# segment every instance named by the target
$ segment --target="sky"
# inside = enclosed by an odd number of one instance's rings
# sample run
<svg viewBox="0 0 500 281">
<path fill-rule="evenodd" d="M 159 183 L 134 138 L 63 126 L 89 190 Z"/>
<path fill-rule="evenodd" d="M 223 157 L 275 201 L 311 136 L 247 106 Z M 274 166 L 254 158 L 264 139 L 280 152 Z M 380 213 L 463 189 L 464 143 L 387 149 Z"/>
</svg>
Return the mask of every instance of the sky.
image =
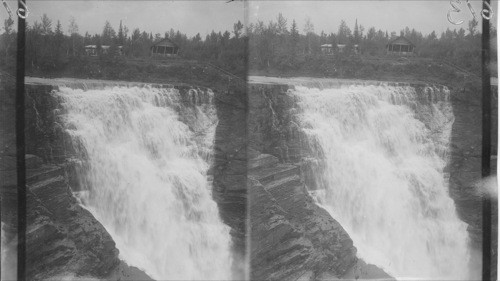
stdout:
<svg viewBox="0 0 500 281">
<path fill-rule="evenodd" d="M 465 0 L 461 0 L 461 5 L 456 5 L 462 10 L 458 13 L 452 13 L 452 21 L 464 20 L 462 25 L 452 25 L 447 18 L 447 12 L 451 9 L 450 1 L 437 0 L 433 1 L 409 1 L 405 0 L 399 1 L 354 1 L 249 1 L 250 23 L 261 19 L 266 23 L 270 20 L 276 21 L 277 15 L 281 12 L 291 25 L 292 18 L 296 20 L 300 32 L 303 32 L 305 21 L 309 17 L 314 26 L 316 34 L 325 31 L 326 33 L 337 32 L 341 20 L 345 20 L 348 26 L 353 30 L 356 20 L 367 29 L 372 26 L 389 32 L 394 31 L 398 32 L 407 26 L 428 35 L 434 30 L 439 34 L 448 28 L 453 29 L 462 27 L 467 30 L 467 24 L 473 17 L 469 10 Z M 482 2 L 477 0 L 470 0 L 479 20 Z M 492 0 L 492 7 L 495 13 L 493 19 L 496 24 L 498 5 L 497 1 Z"/>
<path fill-rule="evenodd" d="M 202 36 L 213 30 L 217 31 L 233 30 L 233 24 L 239 20 L 244 21 L 244 2 L 210 1 L 145 1 L 139 0 L 117 1 L 71 1 L 61 0 L 57 1 L 27 0 L 30 13 L 27 20 L 31 26 L 35 20 L 39 21 L 44 12 L 53 22 L 54 28 L 58 19 L 62 23 L 64 33 L 68 31 L 70 18 L 74 17 L 81 35 L 88 31 L 90 34 L 101 33 L 107 19 L 110 23 L 116 31 L 121 20 L 131 31 L 136 28 L 144 31 L 163 34 L 172 28 L 193 37 L 199 32 Z M 17 1 L 7 1 L 13 13 L 17 8 Z M 0 6 L 0 16 L 3 20 L 8 15 L 4 8 Z"/>
<path fill-rule="evenodd" d="M 462 27 L 467 30 L 467 22 L 473 18 L 464 0 L 458 5 L 462 11 L 452 14 L 455 20 L 464 20 L 463 25 L 454 25 L 448 22 L 447 13 L 451 8 L 449 1 L 442 0 L 398 1 L 342 1 L 338 0 L 324 1 L 249 1 L 245 3 L 239 0 L 227 3 L 228 0 L 192 1 L 145 1 L 141 0 L 99 1 L 95 0 L 75 1 L 61 0 L 57 1 L 27 0 L 30 13 L 27 20 L 31 25 L 45 13 L 55 24 L 59 19 L 63 27 L 63 31 L 67 33 L 70 17 L 74 17 L 79 27 L 80 34 L 87 32 L 91 34 L 100 33 L 107 19 L 116 30 L 121 20 L 131 31 L 135 28 L 149 32 L 162 34 L 172 28 L 193 37 L 197 32 L 204 36 L 213 30 L 218 31 L 233 30 L 233 24 L 238 21 L 254 23 L 262 19 L 266 24 L 271 20 L 275 21 L 279 12 L 288 20 L 288 26 L 295 19 L 302 34 L 307 17 L 314 24 L 315 32 L 337 32 L 339 24 L 343 18 L 352 30 L 356 20 L 367 29 L 372 26 L 379 29 L 398 32 L 407 26 L 427 34 L 434 30 L 439 34 L 448 28 L 452 29 Z M 470 0 L 480 21 L 481 0 Z M 492 0 L 494 12 L 493 21 L 497 23 L 498 1 Z M 15 13 L 17 1 L 8 0 L 8 4 Z M 6 10 L 0 6 L 0 16 L 2 20 L 7 16 Z"/>
</svg>

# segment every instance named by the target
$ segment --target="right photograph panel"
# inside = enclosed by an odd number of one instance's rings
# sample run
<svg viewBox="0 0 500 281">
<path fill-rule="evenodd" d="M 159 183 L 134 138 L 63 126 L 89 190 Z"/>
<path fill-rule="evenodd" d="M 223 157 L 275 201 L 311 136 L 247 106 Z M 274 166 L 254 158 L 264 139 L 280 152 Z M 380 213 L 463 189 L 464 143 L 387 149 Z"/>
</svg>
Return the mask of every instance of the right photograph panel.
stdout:
<svg viewBox="0 0 500 281">
<path fill-rule="evenodd" d="M 249 1 L 248 6 L 249 69 L 248 88 L 248 162 L 250 279 L 255 280 L 407 279 L 415 280 L 480 280 L 482 275 L 483 239 L 483 198 L 493 198 L 492 237 L 492 279 L 496 280 L 497 217 L 496 196 L 497 112 L 497 78 L 491 78 L 491 131 L 491 177 L 484 179 L 481 170 L 482 142 L 482 37 L 483 5 L 481 1 L 454 3 L 439 1 Z M 490 76 L 497 77 L 496 24 L 490 24 Z M 497 5 L 495 1 L 490 9 L 496 13 Z M 493 14 L 491 22 L 497 23 Z"/>
</svg>

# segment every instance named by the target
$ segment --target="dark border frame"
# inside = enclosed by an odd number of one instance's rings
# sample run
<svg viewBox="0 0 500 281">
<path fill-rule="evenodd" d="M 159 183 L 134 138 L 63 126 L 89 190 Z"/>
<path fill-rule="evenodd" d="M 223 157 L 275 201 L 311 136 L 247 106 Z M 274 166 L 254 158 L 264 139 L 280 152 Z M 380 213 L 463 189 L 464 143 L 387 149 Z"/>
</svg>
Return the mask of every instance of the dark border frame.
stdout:
<svg viewBox="0 0 500 281">
<path fill-rule="evenodd" d="M 491 74 L 489 69 L 490 65 L 490 20 L 483 16 L 482 19 L 482 166 L 482 175 L 483 179 L 490 176 L 491 170 L 490 164 L 491 152 L 491 83 L 490 79 Z M 482 207 L 482 239 L 482 280 L 491 280 L 491 270 L 492 266 L 497 266 L 491 264 L 492 258 L 492 224 L 492 209 L 491 198 L 485 195 L 483 198 Z M 487 10 L 491 0 L 483 0 L 483 9 Z"/>
<path fill-rule="evenodd" d="M 26 220 L 26 174 L 25 151 L 25 110 L 24 103 L 25 63 L 25 44 L 26 22 L 25 18 L 27 14 L 26 7 L 26 0 L 18 0 L 18 24 L 17 47 L 16 82 L 16 99 L 15 106 L 16 122 L 15 126 L 16 130 L 16 141 L 17 185 L 18 186 L 17 193 L 18 225 L 17 270 L 17 276 L 18 280 L 26 280 L 26 231 L 27 227 Z"/>
</svg>

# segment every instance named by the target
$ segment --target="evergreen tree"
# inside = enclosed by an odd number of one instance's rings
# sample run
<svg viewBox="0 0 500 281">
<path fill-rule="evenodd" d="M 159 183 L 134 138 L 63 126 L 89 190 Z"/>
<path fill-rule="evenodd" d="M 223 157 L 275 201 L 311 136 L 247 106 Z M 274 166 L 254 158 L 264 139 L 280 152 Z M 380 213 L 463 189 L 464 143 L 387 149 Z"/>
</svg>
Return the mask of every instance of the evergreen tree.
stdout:
<svg viewBox="0 0 500 281">
<path fill-rule="evenodd" d="M 124 29 L 122 25 L 122 21 L 120 19 L 120 23 L 118 33 L 117 39 L 118 45 L 124 45 L 125 41 L 126 37 L 125 39 Z"/>
<path fill-rule="evenodd" d="M 341 23 L 340 23 L 337 35 L 337 40 L 339 44 L 348 44 L 352 35 L 351 36 L 351 31 L 344 20 L 341 20 Z"/>
<path fill-rule="evenodd" d="M 101 35 L 101 43 L 104 45 L 111 45 L 116 37 L 116 33 L 109 22 L 110 21 L 106 21 Z"/>
<path fill-rule="evenodd" d="M 300 38 L 299 31 L 298 33 L 297 25 L 295 20 L 293 20 L 290 32 L 291 39 L 290 42 L 290 47 L 291 55 L 294 56 L 296 55 L 297 50 L 297 46 L 299 42 Z"/>
<path fill-rule="evenodd" d="M 436 40 L 437 38 L 435 31 L 433 31 L 429 34 L 428 39 L 431 40 Z"/>
<path fill-rule="evenodd" d="M 355 44 L 359 44 L 360 40 L 360 33 L 358 25 L 357 18 L 355 22 L 353 37 L 354 35 L 354 42 Z"/>
<path fill-rule="evenodd" d="M 53 56 L 55 61 L 55 65 L 58 66 L 62 63 L 63 48 L 64 40 L 64 35 L 62 31 L 62 27 L 60 22 L 58 19 L 54 35 L 54 39 Z"/>
<path fill-rule="evenodd" d="M 62 27 L 60 22 L 58 19 L 56 27 L 55 32 L 56 37 L 63 37 Z"/>
</svg>

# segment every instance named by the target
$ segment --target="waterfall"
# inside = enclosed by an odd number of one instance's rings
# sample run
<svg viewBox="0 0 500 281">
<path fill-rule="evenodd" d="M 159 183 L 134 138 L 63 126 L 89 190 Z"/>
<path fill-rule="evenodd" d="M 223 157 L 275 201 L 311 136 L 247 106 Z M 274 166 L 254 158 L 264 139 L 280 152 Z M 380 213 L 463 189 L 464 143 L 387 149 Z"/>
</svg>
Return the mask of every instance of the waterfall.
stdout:
<svg viewBox="0 0 500 281">
<path fill-rule="evenodd" d="M 451 129 L 454 119 L 448 90 L 431 87 L 426 87 L 420 91 L 410 86 L 398 86 L 381 85 L 377 86 L 355 86 L 321 90 L 297 86 L 291 93 L 298 101 L 299 112 L 297 118 L 305 138 L 305 142 L 310 152 L 324 166 L 315 171 L 315 186 L 311 193 L 318 203 L 340 222 L 349 234 L 358 250 L 359 257 L 382 268 L 397 279 L 469 279 L 469 257 L 467 225 L 458 218 L 454 202 L 449 196 L 448 185 L 448 176 L 445 171 L 448 160 Z"/>
<path fill-rule="evenodd" d="M 17 280 L 17 235 L 12 233 L 8 234 L 5 230 L 6 224 L 3 222 L 1 222 L 1 265 L 0 280 Z"/>
<path fill-rule="evenodd" d="M 210 169 L 215 130 L 218 121 L 211 91 L 191 90 L 184 95 L 174 88 L 128 87 L 117 87 L 98 90 L 79 90 L 62 87 L 55 94 L 61 101 L 63 112 L 61 118 L 72 142 L 72 146 L 82 164 L 79 174 L 80 188 L 75 194 L 80 202 L 101 222 L 113 238 L 123 260 L 128 264 L 142 269 L 153 278 L 158 280 L 175 279 L 213 279 L 222 280 L 231 278 L 231 261 L 229 227 L 222 223 L 212 193 Z"/>
</svg>

